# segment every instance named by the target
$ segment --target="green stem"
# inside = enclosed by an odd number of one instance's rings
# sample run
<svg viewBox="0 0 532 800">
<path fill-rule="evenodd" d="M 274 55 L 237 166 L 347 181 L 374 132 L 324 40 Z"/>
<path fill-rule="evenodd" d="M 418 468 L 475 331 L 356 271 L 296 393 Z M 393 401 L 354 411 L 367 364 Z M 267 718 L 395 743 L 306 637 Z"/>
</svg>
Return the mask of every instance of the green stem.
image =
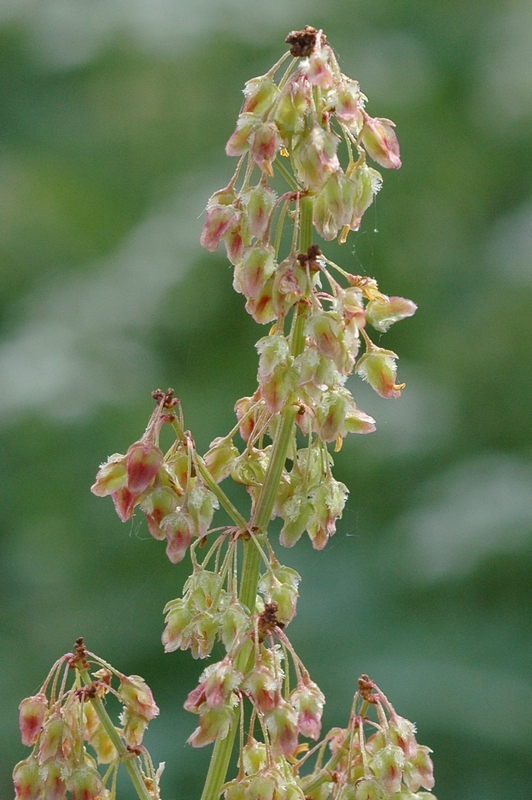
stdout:
<svg viewBox="0 0 532 800">
<path fill-rule="evenodd" d="M 281 156 L 278 156 L 275 162 L 276 166 L 279 171 L 283 176 L 289 185 L 294 191 L 298 191 L 300 187 L 297 182 L 284 165 L 281 160 Z"/>
<path fill-rule="evenodd" d="M 152 800 L 143 779 L 138 760 L 127 748 L 108 714 L 102 701 L 99 697 L 91 697 L 90 701 L 101 722 L 103 727 L 113 744 L 128 774 L 139 799 L 140 800 Z M 79 671 L 82 680 L 85 685 L 91 686 L 93 682 L 90 676 L 89 671 L 85 669 Z"/>
<path fill-rule="evenodd" d="M 297 407 L 288 404 L 281 412 L 281 419 L 273 442 L 272 451 L 264 482 L 256 504 L 250 525 L 256 532 L 259 539 L 265 537 L 269 523 L 292 436 Z M 216 740 L 201 800 L 218 800 L 222 786 L 225 782 L 228 768 L 238 727 L 238 713 L 235 718 L 227 735 L 223 740 Z M 254 611 L 260 568 L 260 552 L 251 538 L 243 543 L 244 551 L 239 599 L 253 615 Z M 312 243 L 312 219 L 313 201 L 311 197 L 303 196 L 300 202 L 300 232 L 299 247 L 301 252 L 306 252 Z M 293 356 L 299 355 L 304 347 L 304 326 L 306 306 L 295 307 L 290 338 L 290 351 Z M 236 659 L 235 669 L 246 672 L 252 649 L 251 641 L 248 646 L 244 646 Z"/>
</svg>

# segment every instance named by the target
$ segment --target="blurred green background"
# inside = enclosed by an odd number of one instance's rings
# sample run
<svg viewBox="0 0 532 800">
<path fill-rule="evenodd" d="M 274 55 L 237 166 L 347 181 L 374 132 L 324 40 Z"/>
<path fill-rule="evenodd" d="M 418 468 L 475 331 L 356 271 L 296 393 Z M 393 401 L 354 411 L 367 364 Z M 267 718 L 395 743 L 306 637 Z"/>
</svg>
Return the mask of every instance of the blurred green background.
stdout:
<svg viewBox="0 0 532 800">
<path fill-rule="evenodd" d="M 399 401 L 383 401 L 358 381 L 353 389 L 359 405 L 378 420 L 375 435 L 350 438 L 336 459 L 336 475 L 350 487 L 349 506 L 336 536 L 321 554 L 304 542 L 279 557 L 303 573 L 299 613 L 289 633 L 312 675 L 327 695 L 326 726 L 345 724 L 358 674 L 366 671 L 381 685 L 400 713 L 417 722 L 420 741 L 433 746 L 438 800 L 531 800 L 532 528 L 532 351 L 532 6 L 529 0 L 267 0 L 4 0 L 0 5 L 0 189 L 1 269 L 0 367 L 2 536 L 0 544 L 2 797 L 11 798 L 10 769 L 25 753 L 17 729 L 17 702 L 37 690 L 51 664 L 83 634 L 89 647 L 127 673 L 142 674 L 152 686 L 162 712 L 147 736 L 155 759 L 168 763 L 162 784 L 164 800 L 197 798 L 210 748 L 194 752 L 184 744 L 197 722 L 181 706 L 204 666 L 185 653 L 162 654 L 163 604 L 180 594 L 188 563 L 172 566 L 139 517 L 122 526 L 110 503 L 88 493 L 99 463 L 140 437 L 152 408 L 151 389 L 174 386 L 200 449 L 233 425 L 233 401 L 254 390 L 256 366 L 255 340 L 264 333 L 247 318 L 222 253 L 207 254 L 197 245 L 206 198 L 227 181 L 235 165 L 222 153 L 240 106 L 244 80 L 264 72 L 284 50 L 287 31 L 309 24 L 325 29 L 346 73 L 360 81 L 371 114 L 395 120 L 405 165 L 398 173 L 385 172 L 384 189 L 347 245 L 326 250 L 349 270 L 377 277 L 382 291 L 415 299 L 419 313 L 391 330 L 382 343 L 401 354 L 399 377 L 409 385 Z"/>
</svg>

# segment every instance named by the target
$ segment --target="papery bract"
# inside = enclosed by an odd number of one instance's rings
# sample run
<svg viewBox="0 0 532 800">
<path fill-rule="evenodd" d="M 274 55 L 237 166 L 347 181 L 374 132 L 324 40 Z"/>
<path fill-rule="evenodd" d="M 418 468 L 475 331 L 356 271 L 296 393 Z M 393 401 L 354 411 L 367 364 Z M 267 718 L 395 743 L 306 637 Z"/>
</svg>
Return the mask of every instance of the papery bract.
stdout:
<svg viewBox="0 0 532 800">
<path fill-rule="evenodd" d="M 139 496 L 149 485 L 158 472 L 163 462 L 163 454 L 159 447 L 153 443 L 148 441 L 139 441 L 130 446 L 126 454 L 127 486 L 130 492 Z"/>
<path fill-rule="evenodd" d="M 360 136 L 362 142 L 364 146 L 371 158 L 383 167 L 396 169 L 401 166 L 401 161 L 399 153 L 399 146 L 396 135 L 394 131 L 395 124 L 390 120 L 382 118 L 372 118 L 368 115 L 364 113 L 364 122 Z"/>
<path fill-rule="evenodd" d="M 223 739 L 226 737 L 234 717 L 233 711 L 225 706 L 219 709 L 210 709 L 206 706 L 204 711 L 200 712 L 200 724 L 186 742 L 195 748 L 204 746 L 213 742 L 217 739 Z"/>
<path fill-rule="evenodd" d="M 167 541 L 166 553 L 170 561 L 175 564 L 182 561 L 190 545 L 195 527 L 194 522 L 188 512 L 181 510 L 170 514 L 163 519 L 161 526 Z"/>
<path fill-rule="evenodd" d="M 72 800 L 98 800 L 101 796 L 103 785 L 101 777 L 96 769 L 88 765 L 84 764 L 74 768 L 68 780 L 67 787 L 72 796 Z"/>
<path fill-rule="evenodd" d="M 137 675 L 122 676 L 120 680 L 120 686 L 117 694 L 122 703 L 134 712 L 143 716 L 149 721 L 159 714 L 159 709 L 156 704 L 151 690 L 143 678 Z"/>
<path fill-rule="evenodd" d="M 377 330 L 385 333 L 394 322 L 413 316 L 418 307 L 413 302 L 407 299 L 399 297 L 386 297 L 381 300 L 373 300 L 368 303 L 366 307 L 366 320 Z"/>
<path fill-rule="evenodd" d="M 386 398 L 398 398 L 405 384 L 396 384 L 395 381 L 397 371 L 397 367 L 394 360 L 398 358 L 396 354 L 390 351 L 375 347 L 363 355 L 359 360 L 355 369 L 356 372 L 361 375 L 380 396 Z"/>
<path fill-rule="evenodd" d="M 19 724 L 21 735 L 22 743 L 27 746 L 32 746 L 35 742 L 42 728 L 44 720 L 48 711 L 48 701 L 45 694 L 41 692 L 34 696 L 24 699 L 19 706 Z"/>
<path fill-rule="evenodd" d="M 36 758 L 30 756 L 29 758 L 19 762 L 15 767 L 13 771 L 13 777 L 16 800 L 42 800 L 42 794 L 43 785 L 39 770 L 39 764 Z"/>
</svg>

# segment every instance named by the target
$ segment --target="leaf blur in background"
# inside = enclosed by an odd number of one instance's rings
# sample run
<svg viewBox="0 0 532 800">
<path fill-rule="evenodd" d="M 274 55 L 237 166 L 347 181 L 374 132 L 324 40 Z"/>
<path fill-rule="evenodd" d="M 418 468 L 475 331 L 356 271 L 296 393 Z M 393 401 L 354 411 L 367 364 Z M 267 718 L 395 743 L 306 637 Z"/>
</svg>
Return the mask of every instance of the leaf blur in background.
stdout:
<svg viewBox="0 0 532 800">
<path fill-rule="evenodd" d="M 239 110 L 245 80 L 263 73 L 284 50 L 287 31 L 310 24 L 324 29 L 346 73 L 360 81 L 371 114 L 396 121 L 404 167 L 390 175 L 359 231 L 341 248 L 329 245 L 326 252 L 350 271 L 377 277 L 382 291 L 412 298 L 420 307 L 415 317 L 388 333 L 385 346 L 401 352 L 400 375 L 409 384 L 399 401 L 381 400 L 357 379 L 353 391 L 359 405 L 378 420 L 375 435 L 349 438 L 336 459 L 336 476 L 350 488 L 348 511 L 326 551 L 317 554 L 303 543 L 279 556 L 303 575 L 299 613 L 290 630 L 295 646 L 327 697 L 325 724 L 345 725 L 358 674 L 366 671 L 385 690 L 400 714 L 417 721 L 422 740 L 434 747 L 438 800 L 485 800 L 529 797 L 532 774 L 532 591 L 532 367 L 532 7 L 528 0 L 359 0 L 268 0 L 4 0 L 0 5 L 0 243 L 1 263 L 0 369 L 2 534 L 0 545 L 2 740 L 1 796 L 10 797 L 11 767 L 25 755 L 17 727 L 17 703 L 37 689 L 55 658 L 70 649 L 78 636 L 120 669 L 145 676 L 162 711 L 147 741 L 154 758 L 168 762 L 161 789 L 166 798 L 199 796 L 209 753 L 183 747 L 195 724 L 181 706 L 203 666 L 184 653 L 162 654 L 163 604 L 180 593 L 188 565 L 171 565 L 138 517 L 122 526 L 109 503 L 91 496 L 89 488 L 99 464 L 140 437 L 152 408 L 151 389 L 174 386 L 200 450 L 233 425 L 233 402 L 255 388 L 257 329 L 231 288 L 231 272 L 221 253 L 206 255 L 198 245 L 205 202 L 234 170 L 222 152 Z"/>
</svg>

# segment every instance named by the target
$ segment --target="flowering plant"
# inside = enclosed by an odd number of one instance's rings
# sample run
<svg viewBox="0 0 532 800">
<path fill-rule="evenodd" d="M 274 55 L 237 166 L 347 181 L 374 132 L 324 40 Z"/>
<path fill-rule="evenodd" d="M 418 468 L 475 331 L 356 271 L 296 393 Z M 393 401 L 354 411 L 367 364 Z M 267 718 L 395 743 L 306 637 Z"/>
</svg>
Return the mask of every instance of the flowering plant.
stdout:
<svg viewBox="0 0 532 800">
<path fill-rule="evenodd" d="M 268 535 L 270 519 L 281 518 L 280 545 L 292 548 L 306 531 L 316 551 L 325 547 L 343 511 L 349 489 L 334 477 L 329 443 L 338 451 L 348 433 L 369 434 L 376 422 L 356 405 L 346 381 L 356 372 L 383 398 L 398 398 L 405 384 L 397 383 L 396 354 L 373 343 L 367 328 L 381 333 L 417 309 L 411 300 L 383 295 L 374 279 L 349 273 L 326 257 L 312 235 L 342 243 L 358 226 L 382 184 L 381 174 L 367 163 L 367 158 L 388 169 L 402 165 L 392 121 L 368 116 L 358 83 L 343 74 L 323 33 L 308 26 L 287 36 L 290 49 L 267 73 L 246 83 L 244 104 L 225 152 L 239 159 L 231 181 L 209 199 L 200 243 L 212 252 L 223 242 L 234 271 L 233 287 L 246 298 L 246 309 L 257 323 L 271 326 L 258 341 L 258 384 L 254 393 L 235 402 L 236 424 L 230 432 L 214 440 L 204 455 L 199 454 L 172 389 L 152 392 L 156 405 L 143 436 L 123 454 L 113 454 L 100 468 L 91 491 L 98 496 L 111 495 L 118 516 L 125 523 L 139 507 L 154 538 L 165 542 L 168 559 L 174 564 L 189 556 L 192 568 L 181 597 L 168 601 L 162 641 L 166 652 L 190 649 L 193 658 L 206 659 L 220 640 L 225 656 L 206 667 L 184 705 L 199 721 L 188 741 L 193 747 L 215 744 L 201 800 L 290 800 L 416 800 L 429 800 L 434 782 L 429 748 L 417 744 L 414 726 L 396 712 L 381 690 L 365 674 L 360 677 L 346 726 L 320 735 L 324 697 L 292 646 L 285 630 L 296 614 L 300 574 L 279 562 Z M 125 676 L 88 651 L 80 638 L 73 651 L 58 659 L 40 691 L 20 704 L 20 725 L 24 744 L 33 747 L 32 754 L 14 768 L 15 793 L 21 799 L 115 800 L 117 765 L 124 763 L 140 800 L 158 800 L 162 764 L 156 770 L 142 741 L 145 727 L 159 713 L 149 688 L 139 676 Z M 247 488 L 249 506 L 245 513 L 236 508 L 220 484 L 228 478 Z M 104 700 L 113 694 L 123 706 L 118 726 L 111 721 Z M 159 434 L 164 425 L 172 427 L 176 438 L 166 454 L 160 449 Z M 228 781 L 228 763 L 238 737 L 238 774 Z M 214 514 L 224 508 L 232 524 L 213 528 Z M 346 164 L 342 166 L 339 154 L 342 141 Z M 96 766 L 108 764 L 105 775 Z"/>
</svg>

